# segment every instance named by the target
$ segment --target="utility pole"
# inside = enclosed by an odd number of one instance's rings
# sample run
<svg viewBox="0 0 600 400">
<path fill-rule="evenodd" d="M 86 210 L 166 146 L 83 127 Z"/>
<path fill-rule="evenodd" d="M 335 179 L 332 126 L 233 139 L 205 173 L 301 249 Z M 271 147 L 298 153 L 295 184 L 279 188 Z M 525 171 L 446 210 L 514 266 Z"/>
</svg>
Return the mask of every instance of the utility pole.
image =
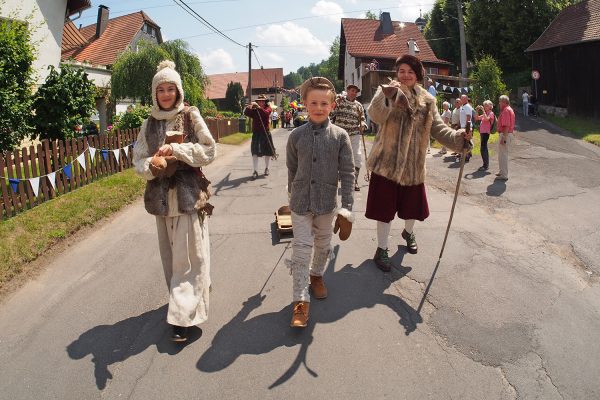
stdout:
<svg viewBox="0 0 600 400">
<path fill-rule="evenodd" d="M 248 104 L 252 104 L 252 77 L 251 73 L 252 69 L 251 64 L 252 66 L 252 58 L 251 60 L 252 52 L 252 45 L 250 41 L 248 48 L 249 52 L 249 56 L 248 61 L 249 68 L 248 73 L 249 71 L 248 80 L 249 96 L 248 100 Z"/>
<path fill-rule="evenodd" d="M 467 78 L 467 64 L 466 47 L 464 25 L 464 21 L 463 17 L 461 0 L 456 0 L 458 14 L 459 32 L 460 41 L 461 61 L 461 78 Z M 459 79 L 459 86 L 462 87 L 463 81 Z"/>
</svg>

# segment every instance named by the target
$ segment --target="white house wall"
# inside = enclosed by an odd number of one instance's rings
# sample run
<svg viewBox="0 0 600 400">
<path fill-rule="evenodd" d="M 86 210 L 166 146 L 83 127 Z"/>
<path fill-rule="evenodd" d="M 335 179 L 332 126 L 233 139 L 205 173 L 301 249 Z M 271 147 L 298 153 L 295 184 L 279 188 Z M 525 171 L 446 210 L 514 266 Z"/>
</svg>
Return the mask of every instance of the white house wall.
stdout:
<svg viewBox="0 0 600 400">
<path fill-rule="evenodd" d="M 37 54 L 33 66 L 36 73 L 36 80 L 38 84 L 43 84 L 48 74 L 48 66 L 51 65 L 58 67 L 60 62 L 62 37 L 65 18 L 67 0 L 5 0 L 4 4 L 0 6 L 0 16 L 13 19 L 24 21 L 28 15 L 32 15 L 29 25 L 33 33 L 32 38 L 36 48 Z"/>
<path fill-rule="evenodd" d="M 356 58 L 350 55 L 346 48 L 345 55 L 344 82 L 344 87 L 346 87 L 350 84 L 354 84 L 362 90 L 362 79 L 361 68 L 355 68 Z"/>
</svg>

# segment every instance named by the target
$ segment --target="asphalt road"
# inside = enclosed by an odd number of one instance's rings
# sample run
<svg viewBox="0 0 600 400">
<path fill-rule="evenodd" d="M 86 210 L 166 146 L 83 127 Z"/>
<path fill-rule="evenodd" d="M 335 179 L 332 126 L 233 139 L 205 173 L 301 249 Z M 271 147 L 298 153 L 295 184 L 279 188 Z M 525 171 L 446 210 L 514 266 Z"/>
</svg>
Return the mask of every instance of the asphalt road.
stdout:
<svg viewBox="0 0 600 400">
<path fill-rule="evenodd" d="M 422 310 L 418 307 L 436 264 L 448 217 L 458 170 L 452 160 L 434 156 L 428 159 L 430 219 L 416 225 L 419 255 L 406 254 L 399 221 L 392 227 L 393 272 L 384 275 L 371 261 L 376 247 L 375 223 L 364 218 L 367 182 L 356 196 L 357 223 L 348 242 L 333 241 L 336 257 L 329 263 L 325 278 L 330 298 L 312 303 L 310 325 L 303 331 L 290 330 L 291 278 L 282 260 L 291 253 L 289 238 L 279 238 L 274 229 L 274 210 L 286 203 L 285 130 L 276 130 L 274 138 L 281 157 L 271 165 L 271 176 L 251 181 L 249 146 L 222 146 L 221 157 L 205 170 L 214 185 L 215 214 L 210 220 L 213 287 L 209 320 L 185 347 L 171 343 L 165 321 L 167 294 L 159 258 L 154 220 L 138 201 L 47 262 L 46 271 L 0 304 L 0 399 L 203 399 L 308 398 L 353 399 L 378 398 L 411 399 L 600 399 L 600 327 L 599 250 L 600 151 L 534 121 L 519 121 L 521 131 L 510 158 L 510 181 L 501 184 L 492 180 L 497 164 L 493 157 L 491 175 L 477 175 L 478 159 L 466 165 L 463 188 L 444 255 Z"/>
</svg>

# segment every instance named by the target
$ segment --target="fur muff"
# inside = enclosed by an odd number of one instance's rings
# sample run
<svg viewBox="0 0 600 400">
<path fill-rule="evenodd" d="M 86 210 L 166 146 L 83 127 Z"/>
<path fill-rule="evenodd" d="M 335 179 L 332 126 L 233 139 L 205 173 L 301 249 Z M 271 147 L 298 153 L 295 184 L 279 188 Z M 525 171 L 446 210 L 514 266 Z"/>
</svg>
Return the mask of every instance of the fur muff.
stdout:
<svg viewBox="0 0 600 400">
<path fill-rule="evenodd" d="M 381 87 L 377 91 L 368 109 L 368 113 L 372 120 L 381 127 L 369 156 L 367 166 L 369 170 L 377 174 L 404 186 L 414 186 L 424 182 L 426 173 L 425 161 L 430 135 L 444 145 L 455 151 L 461 151 L 463 144 L 462 130 L 456 131 L 444 124 L 435 105 L 435 98 L 420 86 L 416 85 L 413 91 L 408 92 L 407 97 L 412 111 L 393 107 L 393 101 L 385 97 Z"/>
</svg>

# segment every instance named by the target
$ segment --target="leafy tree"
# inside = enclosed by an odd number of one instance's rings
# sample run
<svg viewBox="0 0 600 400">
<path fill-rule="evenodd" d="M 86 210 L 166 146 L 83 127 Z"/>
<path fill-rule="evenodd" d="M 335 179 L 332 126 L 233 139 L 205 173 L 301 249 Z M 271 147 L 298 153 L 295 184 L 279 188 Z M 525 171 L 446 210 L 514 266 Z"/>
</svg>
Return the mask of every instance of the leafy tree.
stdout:
<svg viewBox="0 0 600 400">
<path fill-rule="evenodd" d="M 127 111 L 116 116 L 114 122 L 113 127 L 119 129 L 131 129 L 139 127 L 142 125 L 143 121 L 149 117 L 151 113 L 151 106 L 133 106 L 127 110 Z"/>
<path fill-rule="evenodd" d="M 284 76 L 284 87 L 288 89 L 292 89 L 297 87 L 301 85 L 303 81 L 302 77 L 299 73 L 295 72 L 290 72 L 290 73 Z"/>
<path fill-rule="evenodd" d="M 481 104 L 484 100 L 491 100 L 495 105 L 500 95 L 506 93 L 506 86 L 502 80 L 502 71 L 495 59 L 492 57 L 487 55 L 478 60 L 477 60 L 474 71 L 470 76 L 473 81 L 473 90 L 471 94 L 474 104 Z"/>
<path fill-rule="evenodd" d="M 466 8 L 465 25 L 467 40 L 476 56 L 487 54 L 493 56 L 504 71 L 510 73 L 530 68 L 529 57 L 524 53 L 525 49 L 535 41 L 562 9 L 569 5 L 577 2 L 577 0 L 531 0 L 526 2 L 518 0 L 503 0 L 499 2 L 495 0 L 480 0 L 469 2 Z"/>
<path fill-rule="evenodd" d="M 187 44 L 182 39 L 163 43 L 159 45 L 147 43 L 141 43 L 137 52 L 129 50 L 121 54 L 114 63 L 111 81 L 112 95 L 116 98 L 130 98 L 140 101 L 144 104 L 152 104 L 151 82 L 160 61 L 167 59 L 175 61 L 176 69 L 180 75 L 186 99 L 192 105 L 200 104 L 207 81 L 199 59 L 189 51 Z"/>
<path fill-rule="evenodd" d="M 378 17 L 373 11 L 369 10 L 366 12 L 365 19 L 375 20 L 378 20 Z"/>
<path fill-rule="evenodd" d="M 204 98 L 203 97 L 198 105 L 198 107 L 201 113 L 204 117 L 215 117 L 218 115 L 218 111 L 216 106 L 214 102 L 211 100 Z"/>
<path fill-rule="evenodd" d="M 287 96 L 283 96 L 281 102 L 280 101 L 280 106 L 283 110 L 285 112 L 290 110 L 291 108 L 289 104 L 290 102 L 290 98 Z"/>
<path fill-rule="evenodd" d="M 429 15 L 428 21 L 424 30 L 424 35 L 437 57 L 444 60 L 452 62 L 456 66 L 460 67 L 461 63 L 460 46 L 460 41 L 456 0 L 436 0 L 436 1 Z M 467 46 L 467 56 L 469 53 L 469 46 Z M 469 1 L 463 1 L 464 4 Z"/>
<path fill-rule="evenodd" d="M 31 30 L 27 23 L 5 19 L 0 19 L 0 151 L 9 151 L 16 147 L 26 137 L 32 133 L 31 119 L 32 89 L 34 85 L 32 64 L 35 58 L 35 49 L 31 39 Z"/>
<path fill-rule="evenodd" d="M 88 78 L 83 69 L 73 67 L 67 64 L 63 64 L 59 73 L 53 66 L 49 66 L 50 72 L 45 82 L 37 91 L 33 104 L 35 111 L 33 121 L 41 139 L 68 139 L 76 136 L 75 125 L 81 125 L 89 120 L 90 115 L 95 111 L 95 101 L 96 87 Z"/>
<path fill-rule="evenodd" d="M 244 92 L 242 86 L 240 82 L 235 82 L 231 81 L 227 86 L 225 98 L 225 109 L 231 111 L 235 113 L 241 113 L 242 110 L 241 101 L 244 96 Z"/>
</svg>

